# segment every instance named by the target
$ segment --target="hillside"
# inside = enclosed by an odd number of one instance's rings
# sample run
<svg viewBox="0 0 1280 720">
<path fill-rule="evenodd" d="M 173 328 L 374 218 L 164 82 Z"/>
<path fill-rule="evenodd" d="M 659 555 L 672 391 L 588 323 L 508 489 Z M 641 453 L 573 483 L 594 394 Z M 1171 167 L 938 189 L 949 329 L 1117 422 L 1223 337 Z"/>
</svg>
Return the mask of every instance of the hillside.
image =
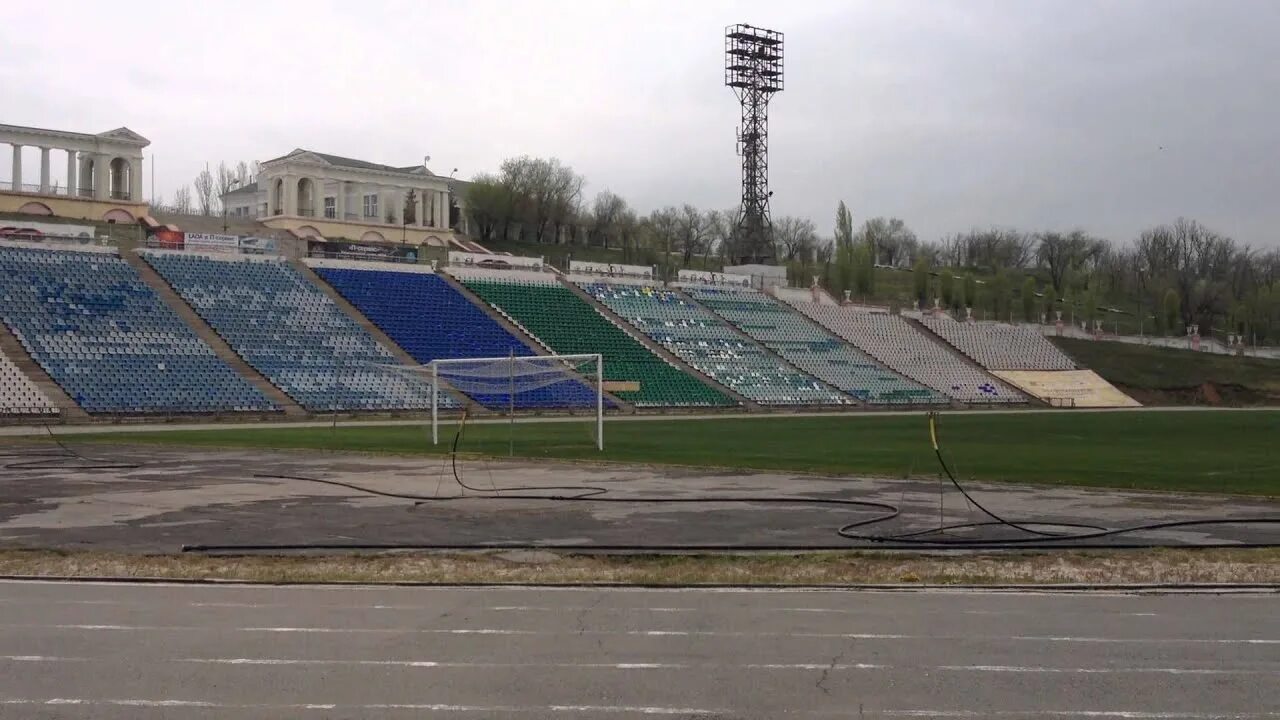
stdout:
<svg viewBox="0 0 1280 720">
<path fill-rule="evenodd" d="M 1227 356 L 1177 349 L 1121 343 L 1055 337 L 1050 340 L 1076 360 L 1146 405 L 1214 405 L 1235 406 L 1280 405 L 1280 360 Z"/>
</svg>

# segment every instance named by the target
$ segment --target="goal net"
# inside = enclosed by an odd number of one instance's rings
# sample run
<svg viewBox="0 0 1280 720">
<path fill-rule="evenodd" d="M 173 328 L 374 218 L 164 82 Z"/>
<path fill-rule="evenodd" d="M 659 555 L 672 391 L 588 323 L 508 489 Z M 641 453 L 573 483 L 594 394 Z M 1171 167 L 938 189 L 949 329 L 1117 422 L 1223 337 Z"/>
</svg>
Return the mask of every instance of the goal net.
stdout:
<svg viewBox="0 0 1280 720">
<path fill-rule="evenodd" d="M 440 411 L 447 391 L 462 396 L 494 414 L 505 415 L 512 419 L 521 412 L 551 412 L 588 415 L 594 418 L 593 436 L 597 449 L 603 449 L 603 415 L 607 402 L 604 396 L 602 356 L 598 354 L 519 356 L 436 360 L 420 368 L 430 381 L 432 417 L 432 442 L 439 444 Z"/>
</svg>

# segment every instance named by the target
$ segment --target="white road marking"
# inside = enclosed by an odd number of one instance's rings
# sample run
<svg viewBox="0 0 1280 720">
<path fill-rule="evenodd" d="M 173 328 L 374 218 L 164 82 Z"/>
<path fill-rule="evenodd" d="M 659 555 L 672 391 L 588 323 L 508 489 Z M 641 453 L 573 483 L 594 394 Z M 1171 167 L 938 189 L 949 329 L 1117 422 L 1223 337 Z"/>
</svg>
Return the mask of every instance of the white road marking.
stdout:
<svg viewBox="0 0 1280 720">
<path fill-rule="evenodd" d="M 429 634 L 561 636 L 572 635 L 710 637 L 774 637 L 887 640 L 924 640 L 1003 641 L 1065 643 L 1196 644 L 1233 645 L 1245 644 L 1280 645 L 1280 639 L 1262 638 L 1114 638 L 1083 636 L 1008 636 L 954 635 L 950 636 L 861 633 L 829 633 L 661 630 L 588 630 L 580 632 L 543 631 L 499 628 L 454 629 L 408 628 L 269 627 L 157 626 L 102 624 L 2 624 L 1 628 L 122 631 L 127 632 L 236 632 L 370 634 Z"/>
<path fill-rule="evenodd" d="M 100 699 L 66 698 L 38 699 L 0 697 L 0 705 L 65 706 L 70 705 L 132 707 L 173 707 L 270 711 L 327 710 L 354 711 L 397 710 L 473 713 L 543 713 L 554 712 L 577 713 L 624 713 L 654 715 L 680 715 L 689 716 L 727 714 L 725 709 L 690 708 L 653 706 L 592 705 L 515 706 L 412 703 L 349 704 L 327 703 L 274 704 L 248 704 L 176 699 Z"/>
<path fill-rule="evenodd" d="M 1061 668 L 1034 666 L 955 665 L 936 666 L 938 670 L 1008 673 L 1054 673 L 1077 674 L 1127 674 L 1131 673 L 1224 675 L 1241 674 L 1271 674 L 1280 675 L 1280 670 L 1273 671 L 1261 670 L 1242 670 L 1220 669 L 1148 667 L 1082 668 Z"/>
<path fill-rule="evenodd" d="M 21 662 L 83 662 L 88 660 L 87 658 L 28 655 L 5 655 L 0 657 L 0 661 Z"/>
</svg>

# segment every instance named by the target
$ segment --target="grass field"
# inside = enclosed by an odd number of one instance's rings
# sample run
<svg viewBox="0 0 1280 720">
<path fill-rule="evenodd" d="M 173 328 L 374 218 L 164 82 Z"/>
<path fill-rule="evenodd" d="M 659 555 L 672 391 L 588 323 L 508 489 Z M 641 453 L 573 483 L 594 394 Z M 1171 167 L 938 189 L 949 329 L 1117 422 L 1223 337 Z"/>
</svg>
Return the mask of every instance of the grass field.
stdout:
<svg viewBox="0 0 1280 720">
<path fill-rule="evenodd" d="M 1270 397 L 1280 399 L 1280 360 L 1262 358 L 1225 356 L 1180 349 L 1066 338 L 1052 338 L 1053 342 L 1084 366 L 1093 370 L 1109 381 L 1133 388 L 1160 390 L 1196 388 L 1205 383 L 1244 388 L 1263 398 Z"/>
<path fill-rule="evenodd" d="M 1280 496 L 1280 411 L 1120 412 L 1116 413 L 955 413 L 944 415 L 940 423 L 942 446 L 962 479 Z M 932 476 L 939 471 L 928 442 L 924 415 L 884 416 L 853 415 L 833 417 L 765 417 L 740 419 L 624 421 L 606 422 L 606 451 L 594 450 L 587 423 L 518 423 L 512 436 L 506 423 L 469 425 L 459 449 L 464 453 L 507 456 L 509 436 L 514 439 L 514 455 L 523 457 L 704 466 L 890 476 Z M 329 428 L 268 428 L 108 434 L 75 437 L 91 441 L 207 447 L 224 446 L 424 454 L 446 453 L 455 427 L 442 427 L 442 446 L 431 447 L 424 426 L 345 427 Z"/>
</svg>

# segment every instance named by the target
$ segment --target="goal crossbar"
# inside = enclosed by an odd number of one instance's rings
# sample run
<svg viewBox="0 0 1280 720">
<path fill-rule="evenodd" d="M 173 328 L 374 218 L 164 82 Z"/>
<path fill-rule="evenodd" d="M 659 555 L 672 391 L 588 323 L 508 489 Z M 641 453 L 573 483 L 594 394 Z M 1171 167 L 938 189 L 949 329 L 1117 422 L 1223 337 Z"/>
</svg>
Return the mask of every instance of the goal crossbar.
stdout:
<svg viewBox="0 0 1280 720">
<path fill-rule="evenodd" d="M 462 366 L 481 367 L 486 365 L 497 368 L 507 364 L 513 388 L 516 364 L 537 365 L 552 368 L 557 364 L 561 365 L 565 381 L 593 382 L 596 423 L 596 444 L 598 450 L 604 450 L 603 423 L 604 400 L 603 357 L 598 353 L 588 354 L 576 354 L 444 359 L 433 360 L 428 364 L 431 380 L 431 407 L 432 441 L 434 445 L 439 445 L 439 400 L 442 378 L 447 384 L 450 367 Z M 594 362 L 594 378 L 585 377 L 575 367 L 586 362 Z M 495 373 L 485 373 L 483 377 L 490 379 L 503 377 Z M 514 391 L 511 400 L 514 405 Z"/>
</svg>

